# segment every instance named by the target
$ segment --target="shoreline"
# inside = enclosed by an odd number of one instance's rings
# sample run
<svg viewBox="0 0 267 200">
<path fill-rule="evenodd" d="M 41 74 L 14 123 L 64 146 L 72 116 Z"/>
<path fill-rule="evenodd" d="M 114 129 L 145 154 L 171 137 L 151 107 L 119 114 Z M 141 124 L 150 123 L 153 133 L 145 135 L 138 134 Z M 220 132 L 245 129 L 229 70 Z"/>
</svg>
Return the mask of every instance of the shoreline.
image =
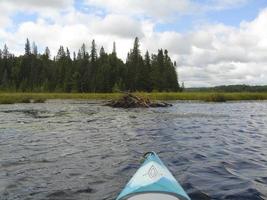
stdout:
<svg viewBox="0 0 267 200">
<path fill-rule="evenodd" d="M 142 92 L 135 92 L 134 94 L 149 98 L 152 100 L 166 101 L 171 100 L 199 101 L 208 102 L 216 102 L 237 101 L 260 100 L 267 100 L 267 92 L 237 92 L 233 93 L 227 92 L 229 93 L 223 92 L 169 92 L 171 93 L 163 92 L 148 93 Z M 54 99 L 66 99 L 89 100 L 104 100 L 117 99 L 123 95 L 122 93 L 26 93 L 4 92 L 0 92 L 0 104 L 28 103 L 42 103 L 47 100 Z"/>
</svg>

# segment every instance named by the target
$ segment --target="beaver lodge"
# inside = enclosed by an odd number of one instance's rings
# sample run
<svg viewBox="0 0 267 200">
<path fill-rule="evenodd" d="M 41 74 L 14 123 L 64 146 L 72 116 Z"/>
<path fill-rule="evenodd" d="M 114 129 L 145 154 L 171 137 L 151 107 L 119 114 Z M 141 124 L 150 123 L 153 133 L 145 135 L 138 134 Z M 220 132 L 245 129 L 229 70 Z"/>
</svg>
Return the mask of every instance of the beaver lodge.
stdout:
<svg viewBox="0 0 267 200">
<path fill-rule="evenodd" d="M 124 93 L 126 94 L 117 100 L 112 100 L 105 104 L 107 106 L 113 107 L 116 108 L 140 108 L 159 107 L 169 107 L 173 105 L 165 102 L 152 102 L 149 98 L 137 96 L 130 93 Z"/>
</svg>

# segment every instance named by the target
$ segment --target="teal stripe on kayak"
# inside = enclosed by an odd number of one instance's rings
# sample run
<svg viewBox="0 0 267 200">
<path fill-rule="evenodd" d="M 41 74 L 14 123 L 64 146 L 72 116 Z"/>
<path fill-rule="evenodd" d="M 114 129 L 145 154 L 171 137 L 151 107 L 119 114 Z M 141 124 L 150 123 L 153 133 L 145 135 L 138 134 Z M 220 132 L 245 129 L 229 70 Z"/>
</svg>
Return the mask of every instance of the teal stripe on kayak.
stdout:
<svg viewBox="0 0 267 200">
<path fill-rule="evenodd" d="M 181 186 L 173 176 L 155 153 L 150 153 L 144 162 L 132 178 L 127 184 L 116 200 L 120 200 L 127 196 L 131 196 L 135 194 L 149 192 L 166 193 L 174 195 L 178 197 L 182 197 L 187 200 L 191 200 Z"/>
</svg>

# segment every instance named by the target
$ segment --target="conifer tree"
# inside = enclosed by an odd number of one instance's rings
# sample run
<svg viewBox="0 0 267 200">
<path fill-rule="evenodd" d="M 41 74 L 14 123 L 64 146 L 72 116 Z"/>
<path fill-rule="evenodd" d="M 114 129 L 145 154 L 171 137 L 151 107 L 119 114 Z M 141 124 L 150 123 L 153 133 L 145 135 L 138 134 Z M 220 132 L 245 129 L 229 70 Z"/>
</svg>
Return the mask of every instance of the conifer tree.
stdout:
<svg viewBox="0 0 267 200">
<path fill-rule="evenodd" d="M 87 52 L 85 44 L 83 43 L 80 50 L 79 51 L 79 55 L 77 55 L 81 58 L 79 59 L 85 59 L 87 56 Z"/>
<path fill-rule="evenodd" d="M 97 57 L 97 53 L 95 41 L 94 39 L 92 42 L 91 51 L 91 55 L 90 53 L 91 59 L 91 63 L 94 64 L 96 63 Z"/>
<path fill-rule="evenodd" d="M 29 39 L 26 40 L 25 47 L 25 52 L 24 56 L 15 56 L 10 53 L 6 44 L 0 52 L 0 90 L 6 90 L 13 89 L 19 91 L 47 91 L 51 92 L 55 91 L 66 92 L 109 92 L 121 90 L 140 91 L 146 91 L 150 92 L 154 90 L 161 91 L 176 91 L 180 90 L 176 70 L 176 62 L 172 62 L 167 50 L 160 49 L 157 54 L 151 54 L 147 51 L 144 56 L 141 55 L 139 38 L 135 38 L 133 48 L 127 53 L 126 63 L 117 57 L 116 44 L 114 41 L 112 52 L 107 54 L 102 46 L 98 55 L 95 40 L 92 41 L 92 45 L 89 54 L 84 43 L 77 53 L 73 52 L 73 57 L 71 57 L 69 48 L 60 46 L 58 50 L 57 55 L 50 59 L 51 55 L 48 47 L 46 47 L 43 55 L 38 54 L 37 45 L 33 42 L 31 47 Z"/>
<path fill-rule="evenodd" d="M 7 59 L 9 57 L 9 53 L 7 45 L 5 43 L 4 48 L 2 52 L 3 55 L 2 55 L 4 59 Z"/>
<path fill-rule="evenodd" d="M 49 59 L 50 57 L 50 50 L 47 46 L 45 49 L 44 55 Z"/>
<path fill-rule="evenodd" d="M 66 56 L 68 59 L 72 59 L 70 57 L 70 52 L 67 46 L 66 52 Z"/>
<path fill-rule="evenodd" d="M 127 59 L 127 64 L 126 62 L 127 68 L 127 83 L 128 81 L 127 87 L 128 87 L 130 91 L 134 91 L 142 89 L 139 82 L 140 76 L 140 69 L 142 68 L 143 62 L 140 52 L 139 45 L 139 40 L 136 36 L 134 43 L 133 49 L 131 50 Z"/>
<path fill-rule="evenodd" d="M 114 40 L 113 44 L 113 48 L 112 53 L 116 55 L 117 55 L 116 50 L 116 44 Z"/>
<path fill-rule="evenodd" d="M 25 45 L 25 54 L 26 56 L 30 56 L 31 54 L 31 49 L 29 40 L 27 37 Z"/>
<path fill-rule="evenodd" d="M 99 55 L 101 56 L 99 57 L 103 57 L 105 55 L 105 51 L 103 47 L 103 45 L 100 49 Z"/>
<path fill-rule="evenodd" d="M 38 53 L 38 49 L 35 43 L 36 42 L 33 42 L 32 47 L 33 55 L 37 56 Z"/>
</svg>

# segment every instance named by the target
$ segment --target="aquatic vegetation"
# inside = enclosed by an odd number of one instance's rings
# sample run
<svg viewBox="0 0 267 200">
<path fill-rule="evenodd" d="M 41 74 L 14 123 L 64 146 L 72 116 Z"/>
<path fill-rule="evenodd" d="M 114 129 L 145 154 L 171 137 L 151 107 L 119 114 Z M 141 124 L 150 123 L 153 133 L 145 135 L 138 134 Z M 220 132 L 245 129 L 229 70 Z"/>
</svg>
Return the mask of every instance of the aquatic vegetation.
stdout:
<svg viewBox="0 0 267 200">
<path fill-rule="evenodd" d="M 2 96 L 1 94 L 0 97 L 0 104 L 7 104 L 22 103 L 30 103 L 30 99 L 28 98 L 15 96 L 11 95 L 12 96 L 6 95 Z"/>
<path fill-rule="evenodd" d="M 264 92 L 260 93 L 247 92 L 231 93 L 227 93 L 219 92 L 221 93 L 215 92 L 217 93 L 211 92 L 173 92 L 169 93 L 142 93 L 140 94 L 148 97 L 153 100 L 182 100 L 189 101 L 193 100 L 209 102 L 219 102 L 232 101 L 253 100 L 267 100 L 267 93 Z"/>
<path fill-rule="evenodd" d="M 0 104 L 6 104 L 23 103 L 44 103 L 46 100 L 46 98 L 41 98 L 33 94 L 15 93 L 0 93 Z"/>
<path fill-rule="evenodd" d="M 164 101 L 171 100 L 180 100 L 189 101 L 193 100 L 209 102 L 221 102 L 229 101 L 252 100 L 267 100 L 267 93 L 258 93 L 248 92 L 232 93 L 196 92 L 156 92 L 152 93 L 140 92 L 136 92 L 136 94 L 145 98 L 146 97 L 152 100 L 160 100 Z M 31 103 L 29 102 L 38 103 L 42 103 L 46 101 L 44 100 L 51 99 L 68 99 L 91 100 L 103 100 L 118 99 L 122 97 L 123 93 L 0 93 L 0 104 L 26 103 Z"/>
<path fill-rule="evenodd" d="M 227 101 L 225 95 L 220 93 L 214 93 L 216 94 L 212 94 L 209 96 L 208 97 L 206 100 L 206 101 L 211 102 L 226 102 Z"/>
</svg>

